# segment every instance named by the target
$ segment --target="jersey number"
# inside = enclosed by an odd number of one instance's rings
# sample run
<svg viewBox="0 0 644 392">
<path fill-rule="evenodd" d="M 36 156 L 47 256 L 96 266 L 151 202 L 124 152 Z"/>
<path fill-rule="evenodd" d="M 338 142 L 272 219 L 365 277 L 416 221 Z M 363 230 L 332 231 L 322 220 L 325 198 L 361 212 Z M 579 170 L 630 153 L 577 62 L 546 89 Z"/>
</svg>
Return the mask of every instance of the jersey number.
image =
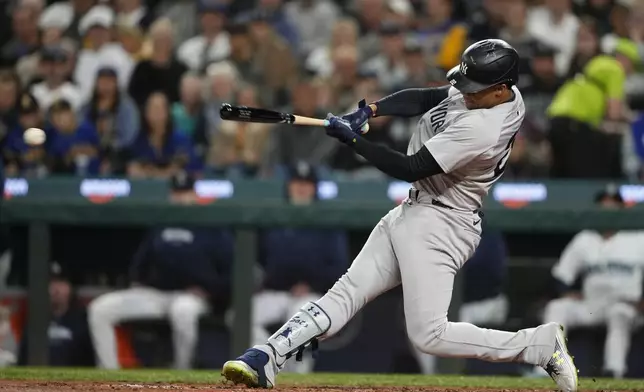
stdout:
<svg viewBox="0 0 644 392">
<path fill-rule="evenodd" d="M 510 156 L 512 148 L 516 138 L 518 131 L 513 134 L 513 135 L 510 139 L 506 147 L 506 152 L 500 160 L 495 168 L 493 176 L 490 180 L 493 181 L 499 178 L 503 174 Z"/>
</svg>

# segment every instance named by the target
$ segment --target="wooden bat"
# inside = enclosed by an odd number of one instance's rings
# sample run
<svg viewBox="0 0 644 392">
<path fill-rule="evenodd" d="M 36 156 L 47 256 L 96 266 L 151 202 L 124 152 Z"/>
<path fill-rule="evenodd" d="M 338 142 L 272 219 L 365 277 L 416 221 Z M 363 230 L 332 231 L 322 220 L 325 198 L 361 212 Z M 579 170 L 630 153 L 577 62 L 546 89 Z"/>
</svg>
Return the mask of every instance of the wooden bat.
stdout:
<svg viewBox="0 0 644 392">
<path fill-rule="evenodd" d="M 232 105 L 225 103 L 220 107 L 220 115 L 223 120 L 257 123 L 284 123 L 286 124 L 316 126 L 324 127 L 328 125 L 327 120 L 302 116 L 266 109 Z"/>
<path fill-rule="evenodd" d="M 220 107 L 220 117 L 224 120 L 241 122 L 260 123 L 272 123 L 274 124 L 281 123 L 297 125 L 326 127 L 330 123 L 325 119 L 320 119 L 296 115 L 267 109 L 242 106 L 237 106 L 225 103 Z M 366 133 L 369 128 L 367 123 L 363 128 L 361 132 Z"/>
</svg>

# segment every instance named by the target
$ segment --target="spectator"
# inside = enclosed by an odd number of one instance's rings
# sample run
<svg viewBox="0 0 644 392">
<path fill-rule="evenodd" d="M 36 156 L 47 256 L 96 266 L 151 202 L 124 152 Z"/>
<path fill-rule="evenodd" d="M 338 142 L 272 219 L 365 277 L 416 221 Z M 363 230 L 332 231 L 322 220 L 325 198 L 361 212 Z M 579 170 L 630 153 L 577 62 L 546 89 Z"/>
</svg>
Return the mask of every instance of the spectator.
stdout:
<svg viewBox="0 0 644 392">
<path fill-rule="evenodd" d="M 467 30 L 465 26 L 453 20 L 453 4 L 451 0 L 426 0 L 423 18 L 420 21 L 417 33 L 432 64 L 446 71 L 460 63 L 460 56 L 466 46 Z"/>
<path fill-rule="evenodd" d="M 583 19 L 593 20 L 596 28 L 596 32 L 598 36 L 604 36 L 612 31 L 610 19 L 614 1 L 612 0 L 588 0 L 581 2 L 577 1 L 573 5 L 575 9 L 575 14 L 580 16 Z"/>
<path fill-rule="evenodd" d="M 68 12 L 65 7 L 55 6 L 66 3 L 55 3 L 50 6 L 41 14 L 38 22 L 38 26 L 41 34 L 42 45 L 49 45 L 57 43 L 64 37 L 67 30 L 72 23 L 74 17 L 73 12 Z"/>
<path fill-rule="evenodd" d="M 200 139 L 207 140 L 208 145 L 215 134 L 219 132 L 219 129 L 222 122 L 219 111 L 222 103 L 233 101 L 235 97 L 236 87 L 240 79 L 236 69 L 230 62 L 223 61 L 210 65 L 207 71 L 207 76 L 204 112 L 205 119 L 204 136 Z"/>
<path fill-rule="evenodd" d="M 160 92 L 154 92 L 148 99 L 143 112 L 142 128 L 131 149 L 132 158 L 127 169 L 128 176 L 137 177 L 151 177 L 168 178 L 180 171 L 185 170 L 193 171 L 199 168 L 195 158 L 192 144 L 186 136 L 174 126 L 170 111 L 170 103 L 165 95 Z"/>
<path fill-rule="evenodd" d="M 628 0 L 617 0 L 608 14 L 610 22 L 611 28 L 610 32 L 602 36 L 600 43 L 600 46 L 603 53 L 612 53 L 615 49 L 619 39 L 624 38 L 630 38 L 629 23 L 632 1 Z"/>
<path fill-rule="evenodd" d="M 573 78 L 583 71 L 583 69 L 591 59 L 600 54 L 600 47 L 595 20 L 586 18 L 581 21 L 577 35 L 577 39 L 575 47 L 575 52 L 571 61 L 570 67 L 567 73 L 567 78 Z"/>
<path fill-rule="evenodd" d="M 563 83 L 564 79 L 559 77 L 556 72 L 556 49 L 535 40 L 533 44 L 532 54 L 529 65 L 530 66 L 531 76 L 528 81 L 524 86 L 522 92 L 524 99 L 526 110 L 526 114 L 542 132 L 546 132 L 547 128 L 547 120 L 544 115 L 554 96 Z"/>
<path fill-rule="evenodd" d="M 463 303 L 459 310 L 458 321 L 472 324 L 482 327 L 503 327 L 507 319 L 509 311 L 509 301 L 504 292 L 508 274 L 508 261 L 507 246 L 501 233 L 486 227 L 479 244 L 471 258 L 466 262 L 462 270 L 464 282 Z M 434 374 L 435 357 L 420 351 L 414 347 L 414 353 L 423 374 Z"/>
<path fill-rule="evenodd" d="M 507 4 L 507 12 L 504 14 L 505 18 L 505 26 L 499 31 L 499 37 L 507 42 L 515 48 L 520 55 L 519 76 L 518 86 L 521 90 L 532 83 L 532 76 L 530 72 L 530 61 L 533 55 L 533 51 L 535 44 L 535 40 L 527 29 L 527 19 L 528 9 L 525 0 L 515 0 Z"/>
<path fill-rule="evenodd" d="M 31 92 L 38 102 L 39 106 L 43 112 L 47 112 L 52 104 L 59 99 L 63 99 L 71 104 L 73 110 L 78 111 L 83 103 L 83 98 L 81 90 L 75 85 L 68 80 L 70 76 L 68 65 L 69 60 L 68 55 L 62 47 L 58 46 L 52 47 L 45 47 L 41 50 L 39 67 L 41 76 L 43 81 L 32 86 Z"/>
<path fill-rule="evenodd" d="M 81 176 L 90 176 L 99 174 L 101 159 L 99 152 L 100 143 L 99 136 L 95 126 L 88 121 L 84 121 L 79 124 L 76 118 L 73 108 L 69 102 L 64 100 L 58 100 L 52 104 L 49 114 L 51 121 L 51 127 L 48 133 L 49 138 L 47 150 L 49 157 L 52 161 L 50 165 L 50 172 L 57 174 L 75 174 Z"/>
<path fill-rule="evenodd" d="M 218 132 L 213 135 L 207 157 L 207 162 L 209 167 L 219 173 L 224 173 L 228 176 L 238 176 L 251 177 L 257 174 L 261 161 L 264 156 L 266 145 L 271 128 L 270 124 L 236 122 L 221 122 Z M 237 89 L 235 103 L 242 106 L 259 107 L 265 106 L 258 99 L 258 91 L 253 85 L 243 85 Z"/>
<path fill-rule="evenodd" d="M 150 58 L 139 62 L 134 69 L 128 89 L 129 94 L 135 101 L 139 107 L 143 107 L 151 94 L 156 91 L 162 91 L 172 103 L 180 100 L 179 87 L 182 76 L 187 71 L 187 67 L 174 56 L 173 47 L 174 47 L 172 26 L 170 21 L 166 19 L 160 19 L 151 26 L 149 34 L 151 39 L 152 50 Z"/>
<path fill-rule="evenodd" d="M 294 54 L 299 54 L 301 42 L 295 22 L 285 10 L 282 0 L 257 0 L 257 8 L 239 16 L 238 20 L 243 21 L 247 21 L 256 20 L 260 18 L 269 24 L 274 32 L 285 42 L 287 46 L 291 48 Z M 321 15 L 316 16 L 321 17 Z"/>
<path fill-rule="evenodd" d="M 630 347 L 631 334 L 639 321 L 640 325 L 644 319 L 638 310 L 642 303 L 642 276 L 640 271 L 644 263 L 642 245 L 644 240 L 641 232 L 613 231 L 598 232 L 590 230 L 584 230 L 577 234 L 564 250 L 558 262 L 552 269 L 552 274 L 559 284 L 561 297 L 552 301 L 545 307 L 544 322 L 556 322 L 568 328 L 587 327 L 606 324 L 607 330 L 604 352 L 603 372 L 607 376 L 621 378 L 627 373 L 627 358 Z M 617 190 L 610 188 L 596 195 L 596 201 L 602 209 L 612 210 L 625 207 L 623 199 Z"/>
<path fill-rule="evenodd" d="M 93 94 L 90 102 L 85 105 L 81 112 L 81 119 L 91 124 L 97 130 L 100 141 L 100 174 L 126 174 L 126 153 L 136 139 L 140 128 L 140 114 L 133 100 L 125 93 L 119 89 L 116 72 L 113 68 L 105 67 L 98 71 Z"/>
<path fill-rule="evenodd" d="M 272 131 L 269 146 L 266 152 L 267 161 L 265 165 L 268 172 L 273 172 L 279 164 L 292 165 L 300 161 L 306 161 L 317 167 L 329 165 L 330 158 L 337 147 L 337 143 L 330 143 L 318 127 L 301 126 L 294 130 L 292 125 L 280 124 Z M 316 118 L 323 118 L 326 113 L 317 106 L 317 90 L 312 80 L 302 78 L 293 85 L 290 94 L 291 100 L 287 110 L 306 116 Z"/>
<path fill-rule="evenodd" d="M 391 23 L 384 23 L 379 30 L 382 52 L 364 64 L 365 69 L 376 72 L 380 86 L 386 91 L 390 91 L 403 82 L 406 77 L 406 71 L 404 63 L 404 54 L 405 44 L 404 35 L 405 31 L 403 26 Z"/>
<path fill-rule="evenodd" d="M 202 115 L 203 117 L 202 80 L 197 74 L 187 73 L 182 78 L 180 85 L 180 102 L 175 102 L 172 106 L 172 114 L 173 120 L 177 127 L 189 138 L 194 139 L 197 133 L 196 129 L 199 123 L 203 123 Z"/>
<path fill-rule="evenodd" d="M 569 68 L 571 60 L 575 49 L 575 44 L 580 21 L 571 11 L 571 0 L 545 0 L 544 5 L 533 8 L 528 14 L 527 27 L 530 34 L 538 40 L 557 49 L 558 53 L 556 57 L 556 65 L 557 75 L 564 77 Z"/>
<path fill-rule="evenodd" d="M 356 48 L 348 45 L 344 45 L 335 49 L 332 55 L 333 65 L 333 72 L 327 81 L 331 91 L 331 98 L 330 102 L 332 106 L 328 109 L 333 113 L 345 111 L 356 106 L 356 102 L 354 91 L 358 77 L 358 68 L 359 56 Z"/>
<path fill-rule="evenodd" d="M 87 43 L 86 47 L 80 50 L 74 74 L 74 79 L 80 88 L 85 102 L 91 98 L 95 79 L 98 69 L 104 66 L 113 66 L 117 71 L 120 86 L 124 87 L 128 85 L 134 66 L 134 62 L 120 44 L 111 42 L 111 31 L 114 19 L 113 11 L 108 7 L 103 5 L 99 5 L 94 7 L 84 15 L 79 24 L 79 31 Z"/>
<path fill-rule="evenodd" d="M 387 13 L 384 18 L 384 20 L 390 21 L 401 25 L 408 29 L 412 28 L 415 22 L 414 17 L 414 9 L 411 2 L 408 0 L 388 0 L 386 4 Z"/>
<path fill-rule="evenodd" d="M 38 20 L 39 16 L 38 12 L 31 7 L 23 6 L 17 6 L 12 12 L 12 39 L 4 45 L 0 50 L 1 61 L 4 66 L 12 66 L 16 64 L 20 57 L 30 54 L 37 50 L 40 44 L 40 39 L 38 25 Z"/>
<path fill-rule="evenodd" d="M 80 23 L 83 17 L 96 5 L 97 1 L 95 0 L 72 0 L 66 1 L 56 2 L 48 6 L 42 14 L 42 18 L 49 20 L 58 20 L 61 26 L 66 28 L 65 35 L 75 40 L 81 39 L 83 34 L 79 29 Z"/>
<path fill-rule="evenodd" d="M 135 28 L 139 28 L 144 31 L 146 31 L 154 20 L 154 13 L 146 7 L 145 0 L 117 0 L 113 3 L 115 4 L 116 18 L 116 24 L 120 26 Z"/>
<path fill-rule="evenodd" d="M 110 369 L 121 368 L 118 360 L 114 327 L 123 322 L 145 319 L 168 319 L 173 333 L 174 367 L 178 369 L 192 368 L 198 337 L 199 318 L 210 312 L 221 313 L 229 303 L 231 270 L 233 251 L 233 237 L 229 231 L 196 227 L 162 227 L 151 229 L 135 255 L 130 268 L 130 287 L 102 295 L 90 303 L 88 311 L 90 328 L 99 367 Z M 197 196 L 194 190 L 194 178 L 184 173 L 177 173 L 171 180 L 172 187 L 171 202 L 192 206 L 197 203 Z"/>
<path fill-rule="evenodd" d="M 47 174 L 46 157 L 45 145 L 37 146 L 31 146 L 26 144 L 24 140 L 23 134 L 26 129 L 34 127 L 39 128 L 43 128 L 43 121 L 41 113 L 36 100 L 30 93 L 22 93 L 18 101 L 17 111 L 18 115 L 18 122 L 15 127 L 11 129 L 4 144 L 3 156 L 5 164 L 4 170 L 4 174 L 8 177 L 21 175 L 31 177 L 41 177 Z"/>
<path fill-rule="evenodd" d="M 482 0 L 482 7 L 474 11 L 470 19 L 470 26 L 468 36 L 469 44 L 480 40 L 498 37 L 500 30 L 505 26 L 506 14 L 508 11 L 507 6 L 515 0 Z M 468 4 L 474 4 L 474 1 L 464 1 Z"/>
<path fill-rule="evenodd" d="M 552 176 L 559 178 L 581 177 L 586 178 L 622 178 L 621 135 L 616 132 L 615 124 L 631 120 L 624 102 L 624 86 L 626 77 L 634 72 L 635 65 L 640 64 L 636 46 L 632 41 L 622 40 L 618 45 L 613 56 L 599 55 L 589 61 L 580 76 L 565 83 L 557 92 L 547 112 L 550 122 L 549 136 L 553 154 Z"/>
<path fill-rule="evenodd" d="M 292 21 L 296 31 L 295 34 L 299 39 L 299 52 L 296 54 L 301 58 L 306 58 L 311 52 L 317 48 L 326 46 L 331 37 L 333 27 L 339 15 L 339 11 L 337 5 L 330 0 L 296 0 L 287 3 L 284 7 L 284 13 L 287 20 Z"/>
<path fill-rule="evenodd" d="M 231 64 L 240 74 L 240 78 L 250 83 L 258 84 L 262 83 L 261 76 L 261 71 L 255 62 L 255 47 L 249 29 L 249 23 L 234 23 L 228 27 L 230 38 L 231 52 L 228 60 Z M 207 73 L 213 67 L 224 62 L 218 62 L 209 66 Z"/>
<path fill-rule="evenodd" d="M 48 366 L 63 367 L 81 367 L 94 366 L 94 357 L 88 327 L 87 314 L 78 301 L 76 297 L 74 288 L 67 274 L 63 271 L 58 263 L 53 263 L 51 267 L 49 287 L 50 309 L 51 318 L 48 329 Z M 27 355 L 29 344 L 27 330 L 28 332 L 28 324 L 23 329 L 18 365 L 27 365 Z"/>
<path fill-rule="evenodd" d="M 261 234 L 259 262 L 265 272 L 261 290 L 253 297 L 252 308 L 252 338 L 254 342 L 264 341 L 271 335 L 265 328 L 286 320 L 307 302 L 316 300 L 331 287 L 334 281 L 345 271 L 349 264 L 348 253 L 348 241 L 345 233 L 337 230 L 303 229 L 280 228 L 267 230 Z M 317 200 L 317 176 L 312 167 L 305 163 L 299 163 L 291 168 L 287 187 L 287 198 L 290 203 L 296 205 L 310 205 Z M 304 373 L 312 372 L 313 364 L 312 358 L 307 357 L 301 362 L 292 362 L 294 371 Z"/>
<path fill-rule="evenodd" d="M 418 39 L 414 37 L 406 39 L 403 56 L 406 74 L 405 80 L 393 90 L 401 90 L 407 88 L 413 88 L 435 86 L 443 85 L 447 83 L 444 72 L 435 67 L 428 66 L 422 46 Z"/>
<path fill-rule="evenodd" d="M 228 33 L 224 30 L 226 5 L 222 3 L 209 2 L 204 0 L 200 0 L 199 7 L 201 34 L 194 37 L 182 43 L 179 47 L 177 52 L 177 56 L 180 61 L 187 65 L 190 70 L 200 73 L 204 73 L 208 65 L 214 62 L 227 58 L 230 53 L 230 45 Z"/>
<path fill-rule="evenodd" d="M 298 65 L 288 45 L 275 31 L 270 22 L 269 15 L 261 13 L 255 13 L 253 19 L 248 26 L 254 49 L 254 56 L 253 61 L 259 71 L 258 76 L 261 83 L 257 86 L 260 91 L 262 102 L 269 107 L 284 105 L 288 102 L 287 91 L 289 84 L 297 77 Z"/>
<path fill-rule="evenodd" d="M 14 71 L 4 70 L 0 72 L 0 140 L 4 139 L 8 132 L 18 125 L 18 116 L 16 109 L 18 106 L 18 99 L 20 92 L 20 81 Z"/>
<path fill-rule="evenodd" d="M 386 5 L 386 0 L 356 0 L 355 17 L 359 24 L 358 46 L 363 59 L 367 60 L 379 54 L 380 51 L 378 35 L 378 31 L 383 22 L 387 12 Z"/>
<path fill-rule="evenodd" d="M 188 0 L 162 0 L 157 7 L 158 14 L 164 19 L 168 19 L 174 27 L 174 42 L 184 42 L 198 34 L 198 28 L 199 22 L 198 13 L 198 9 L 200 5 L 200 1 Z"/>
<path fill-rule="evenodd" d="M 151 45 L 146 45 L 144 34 L 140 27 L 132 26 L 119 25 L 116 29 L 116 39 L 132 60 L 135 63 L 148 58 L 151 56 Z"/>
<path fill-rule="evenodd" d="M 358 25 L 353 18 L 341 18 L 333 26 L 330 40 L 326 45 L 315 48 L 307 58 L 305 64 L 305 68 L 310 71 L 323 78 L 330 77 L 333 71 L 333 67 L 332 54 L 337 47 L 345 45 L 356 47 L 358 40 Z"/>
</svg>

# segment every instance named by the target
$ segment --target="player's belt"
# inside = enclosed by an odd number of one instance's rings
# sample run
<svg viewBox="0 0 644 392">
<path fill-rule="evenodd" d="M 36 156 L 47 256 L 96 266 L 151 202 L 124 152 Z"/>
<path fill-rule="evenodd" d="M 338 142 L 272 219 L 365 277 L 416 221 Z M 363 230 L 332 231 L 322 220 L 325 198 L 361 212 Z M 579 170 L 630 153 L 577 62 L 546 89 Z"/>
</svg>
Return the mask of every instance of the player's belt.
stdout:
<svg viewBox="0 0 644 392">
<path fill-rule="evenodd" d="M 455 210 L 454 208 L 436 199 L 432 198 L 431 200 L 431 204 L 438 207 L 443 208 L 450 210 Z M 412 188 L 410 188 L 408 193 L 409 199 L 417 201 L 420 193 L 420 190 Z M 473 213 L 478 214 L 482 217 L 483 215 L 482 211 L 481 211 L 477 209 L 473 211 Z"/>
</svg>

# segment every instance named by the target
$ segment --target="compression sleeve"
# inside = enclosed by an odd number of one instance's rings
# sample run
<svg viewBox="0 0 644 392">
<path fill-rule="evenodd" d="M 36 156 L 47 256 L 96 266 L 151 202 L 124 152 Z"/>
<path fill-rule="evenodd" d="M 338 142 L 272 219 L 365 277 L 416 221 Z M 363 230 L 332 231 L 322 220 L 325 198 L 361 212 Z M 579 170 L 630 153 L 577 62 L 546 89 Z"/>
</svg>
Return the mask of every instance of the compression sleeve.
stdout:
<svg viewBox="0 0 644 392">
<path fill-rule="evenodd" d="M 443 173 L 442 169 L 425 145 L 416 153 L 410 156 L 405 155 L 384 145 L 376 144 L 358 136 L 351 145 L 355 151 L 366 159 L 384 173 L 394 178 L 408 182 L 413 182 L 434 175 Z"/>
<path fill-rule="evenodd" d="M 389 116 L 414 117 L 423 114 L 439 104 L 443 100 L 448 97 L 448 93 L 450 86 L 441 86 L 443 87 L 421 88 L 405 89 L 384 97 L 375 103 L 377 108 L 375 116 Z"/>
</svg>

